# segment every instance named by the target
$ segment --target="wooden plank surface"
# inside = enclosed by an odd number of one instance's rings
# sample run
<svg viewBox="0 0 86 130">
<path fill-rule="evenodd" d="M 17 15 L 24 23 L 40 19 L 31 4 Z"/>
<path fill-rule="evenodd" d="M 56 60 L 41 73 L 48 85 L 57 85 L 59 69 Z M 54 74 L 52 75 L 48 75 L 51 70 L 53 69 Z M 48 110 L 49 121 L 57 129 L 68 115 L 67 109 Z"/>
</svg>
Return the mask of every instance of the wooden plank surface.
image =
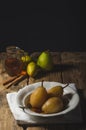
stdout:
<svg viewBox="0 0 86 130">
<path fill-rule="evenodd" d="M 76 86 L 78 89 L 82 89 L 86 90 L 86 52 L 73 52 L 75 53 L 69 52 L 52 52 L 52 54 L 55 66 L 54 70 L 51 72 L 41 74 L 43 73 L 38 74 L 41 75 L 36 77 L 37 78 L 29 78 L 29 83 L 31 84 L 40 81 L 44 80 L 47 81 L 55 81 L 59 82 L 66 83 L 72 82 L 76 84 Z M 15 87 L 13 86 L 10 88 L 6 90 L 3 91 L 5 92 L 0 92 L 0 130 L 23 130 L 23 127 L 18 126 L 17 122 L 15 121 L 13 116 L 9 108 L 6 98 L 6 94 L 10 92 L 18 91 L 18 90 L 26 85 L 26 78 L 24 81 L 19 84 L 19 85 Z M 26 130 L 58 130 L 56 129 L 64 130 L 68 130 L 68 129 L 72 130 L 76 130 L 78 127 L 78 130 L 82 130 L 82 128 L 83 127 L 77 126 L 68 126 L 64 125 L 60 126 L 56 125 L 57 126 L 40 126 L 34 127 L 36 126 L 28 127 L 27 126 Z M 7 74 L 2 74 L 4 75 L 0 75 L 0 88 L 2 88 L 3 87 L 2 82 L 9 77 Z M 36 57 L 40 54 L 36 52 L 37 53 L 32 54 L 32 57 Z M 85 130 L 85 128 L 83 129 L 84 130 Z"/>
<path fill-rule="evenodd" d="M 85 52 L 81 53 L 77 52 L 78 53 L 69 53 L 65 52 L 61 54 L 61 63 L 65 65 L 65 66 L 68 65 L 69 65 L 69 69 L 66 69 L 66 71 L 62 71 L 62 74 L 63 82 L 72 82 L 76 83 L 77 88 L 82 89 L 86 89 L 86 78 L 85 80 L 86 74 L 86 53 Z"/>
</svg>

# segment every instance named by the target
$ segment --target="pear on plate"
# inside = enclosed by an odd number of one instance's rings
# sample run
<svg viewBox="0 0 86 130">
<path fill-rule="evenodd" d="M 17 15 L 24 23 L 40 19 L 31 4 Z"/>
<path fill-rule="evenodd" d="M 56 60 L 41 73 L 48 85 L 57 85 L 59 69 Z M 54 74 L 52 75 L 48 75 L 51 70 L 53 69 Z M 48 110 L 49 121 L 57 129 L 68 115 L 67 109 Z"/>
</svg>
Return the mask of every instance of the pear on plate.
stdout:
<svg viewBox="0 0 86 130">
<path fill-rule="evenodd" d="M 53 66 L 53 60 L 50 52 L 48 51 L 43 51 L 39 56 L 37 60 L 37 65 L 41 68 L 45 70 L 49 70 L 47 71 L 52 70 Z"/>
<path fill-rule="evenodd" d="M 42 111 L 47 114 L 49 114 L 59 112 L 63 109 L 63 102 L 61 98 L 57 97 L 52 97 L 47 100 L 46 101 L 43 105 L 42 107 Z"/>
<path fill-rule="evenodd" d="M 32 93 L 30 97 L 30 103 L 33 108 L 41 108 L 44 103 L 47 99 L 47 95 L 48 97 L 47 92 L 47 91 L 45 87 L 44 88 L 43 83 L 42 81 L 42 85 L 37 87 Z"/>
<path fill-rule="evenodd" d="M 63 87 L 61 86 L 55 86 L 47 90 L 49 97 L 62 97 L 63 95 Z"/>
</svg>

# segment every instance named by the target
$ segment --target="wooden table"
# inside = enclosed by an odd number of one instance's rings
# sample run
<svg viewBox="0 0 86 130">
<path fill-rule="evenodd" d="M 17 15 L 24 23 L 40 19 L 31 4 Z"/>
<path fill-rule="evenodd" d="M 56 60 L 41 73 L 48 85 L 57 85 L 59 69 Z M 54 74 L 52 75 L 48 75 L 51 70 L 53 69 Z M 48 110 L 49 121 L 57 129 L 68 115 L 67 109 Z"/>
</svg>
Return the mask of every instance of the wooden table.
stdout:
<svg viewBox="0 0 86 130">
<path fill-rule="evenodd" d="M 66 124 L 57 124 L 59 123 L 52 125 L 47 124 L 45 125 L 33 125 L 29 124 L 23 125 L 21 121 L 19 122 L 16 121 L 13 116 L 9 108 L 6 97 L 6 94 L 12 92 L 16 91 L 17 92 L 18 90 L 26 85 L 26 80 L 28 79 L 23 80 L 19 85 L 15 87 L 11 86 L 10 88 L 6 89 L 5 90 L 0 92 L 0 130 L 58 130 L 56 129 L 65 130 L 77 130 L 75 129 L 82 130 L 86 130 L 85 124 L 86 118 L 85 119 L 86 111 L 85 113 L 86 105 L 85 101 L 86 95 L 85 96 L 86 90 L 86 52 L 51 52 L 55 66 L 53 70 L 53 71 L 46 73 L 41 74 L 43 73 L 38 74 L 41 75 L 36 77 L 37 78 L 29 78 L 29 83 L 31 84 L 40 81 L 44 80 L 47 81 L 55 81 L 63 83 L 75 83 L 80 96 L 80 102 L 83 118 L 83 122 L 80 124 L 72 124 L 72 121 L 70 125 Z M 8 74 L 4 73 L 3 72 L 0 76 L 0 89 L 1 91 L 3 87 L 6 88 L 3 85 L 3 81 L 7 80 L 7 78 L 9 78 Z M 32 57 L 37 57 L 39 54 L 39 52 L 36 52 L 32 54 Z"/>
</svg>

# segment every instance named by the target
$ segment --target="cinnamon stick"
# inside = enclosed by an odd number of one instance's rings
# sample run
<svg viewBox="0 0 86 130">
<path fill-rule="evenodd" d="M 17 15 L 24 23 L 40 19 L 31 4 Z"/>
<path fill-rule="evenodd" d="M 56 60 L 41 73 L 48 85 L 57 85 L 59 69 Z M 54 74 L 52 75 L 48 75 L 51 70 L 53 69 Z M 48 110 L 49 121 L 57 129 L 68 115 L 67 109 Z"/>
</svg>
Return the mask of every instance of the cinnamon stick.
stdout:
<svg viewBox="0 0 86 130">
<path fill-rule="evenodd" d="M 26 76 L 24 75 L 22 75 L 16 78 L 16 79 L 6 86 L 6 89 L 10 88 L 12 85 L 16 85 L 19 81 L 22 81 L 20 80 Z"/>
<path fill-rule="evenodd" d="M 14 86 L 18 85 L 18 83 L 25 79 L 27 77 L 26 73 L 25 75 L 21 74 L 18 75 L 14 77 L 12 77 L 3 83 L 3 84 L 5 87 L 5 89 L 7 89 L 13 85 L 16 85 Z"/>
<path fill-rule="evenodd" d="M 3 85 L 6 85 L 13 81 L 19 77 L 21 76 L 20 75 L 12 77 L 3 83 Z"/>
<path fill-rule="evenodd" d="M 14 85 L 16 86 L 17 85 L 26 78 L 27 78 L 27 75 L 23 75 L 21 78 L 16 81 L 15 81 Z"/>
</svg>

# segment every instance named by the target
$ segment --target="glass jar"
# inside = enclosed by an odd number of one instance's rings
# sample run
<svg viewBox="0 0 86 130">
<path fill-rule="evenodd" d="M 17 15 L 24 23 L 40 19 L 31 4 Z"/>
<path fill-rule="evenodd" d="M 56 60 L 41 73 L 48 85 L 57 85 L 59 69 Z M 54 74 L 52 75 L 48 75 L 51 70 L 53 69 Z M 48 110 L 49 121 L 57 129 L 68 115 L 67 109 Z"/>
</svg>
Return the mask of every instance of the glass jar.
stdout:
<svg viewBox="0 0 86 130">
<path fill-rule="evenodd" d="M 7 73 L 11 76 L 15 76 L 21 73 L 23 67 L 23 63 L 21 59 L 22 55 L 23 57 L 24 51 L 19 48 L 20 47 L 12 46 L 8 46 L 6 49 L 7 56 L 5 60 L 5 69 Z"/>
<path fill-rule="evenodd" d="M 5 72 L 5 68 L 4 64 L 6 57 L 7 56 L 5 52 L 1 52 L 0 55 L 0 74 L 4 73 Z"/>
</svg>

